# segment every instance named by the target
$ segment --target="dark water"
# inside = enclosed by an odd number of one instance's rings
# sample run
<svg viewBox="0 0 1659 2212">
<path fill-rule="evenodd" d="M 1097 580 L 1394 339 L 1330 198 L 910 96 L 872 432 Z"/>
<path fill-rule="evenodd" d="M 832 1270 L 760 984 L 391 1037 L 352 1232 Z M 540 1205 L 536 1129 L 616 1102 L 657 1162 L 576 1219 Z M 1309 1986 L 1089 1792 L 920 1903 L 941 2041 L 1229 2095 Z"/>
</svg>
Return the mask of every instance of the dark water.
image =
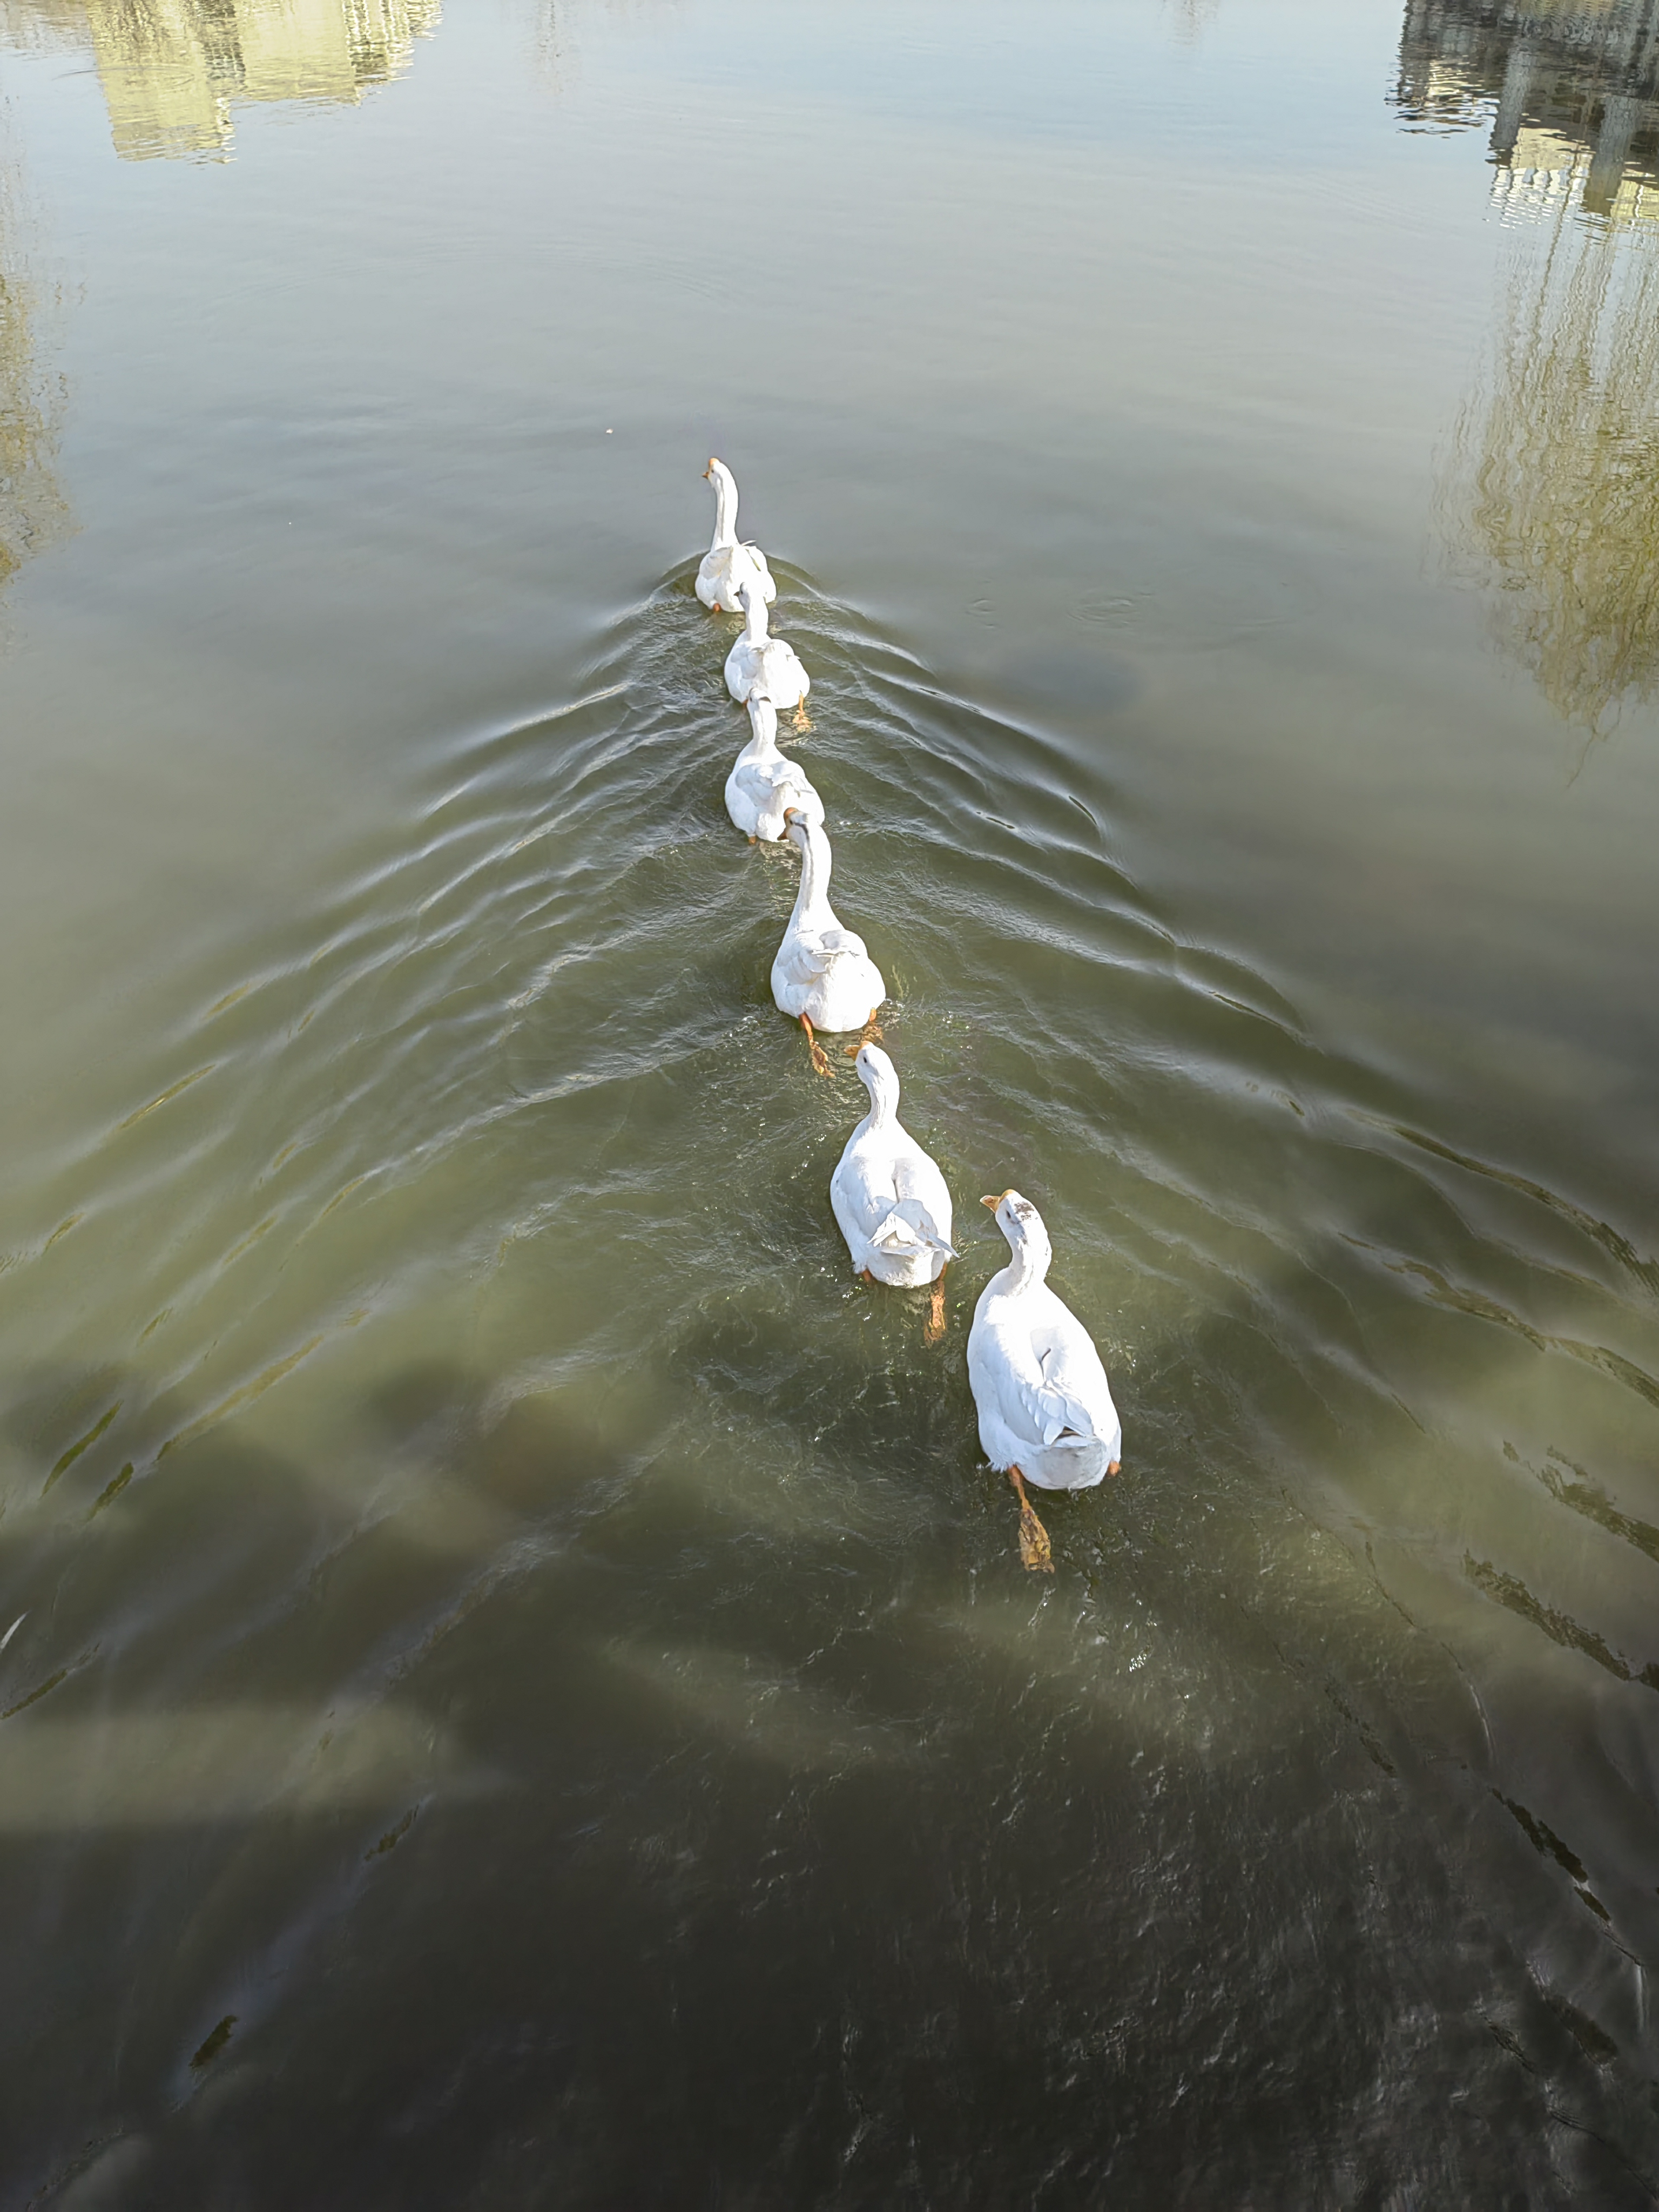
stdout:
<svg viewBox="0 0 1659 2212">
<path fill-rule="evenodd" d="M 1652 823 L 1659 816 L 1659 76 L 1641 10 L 1304 5 L 494 8 L 4 0 L 0 275 L 0 2205 L 137 2207 L 1642 2206 L 1659 2194 L 1659 1373 Z M 830 807 L 837 906 L 884 968 L 908 1122 L 942 1162 L 965 1231 L 944 1345 L 925 1341 L 926 1299 L 853 1283 L 825 1188 L 862 1090 L 817 1080 L 766 986 L 793 864 L 733 836 L 720 790 L 745 727 L 719 680 L 728 635 L 690 595 L 712 450 L 732 462 L 814 689 L 802 757 Z M 1098 1335 L 1126 1425 L 1122 1480 L 1052 1506 L 1053 1584 L 1020 1571 L 1010 1493 L 981 1463 L 962 1356 L 971 1304 L 1004 1248 L 973 1196 L 1014 1182 L 1045 1208 L 1060 1288 Z"/>
</svg>

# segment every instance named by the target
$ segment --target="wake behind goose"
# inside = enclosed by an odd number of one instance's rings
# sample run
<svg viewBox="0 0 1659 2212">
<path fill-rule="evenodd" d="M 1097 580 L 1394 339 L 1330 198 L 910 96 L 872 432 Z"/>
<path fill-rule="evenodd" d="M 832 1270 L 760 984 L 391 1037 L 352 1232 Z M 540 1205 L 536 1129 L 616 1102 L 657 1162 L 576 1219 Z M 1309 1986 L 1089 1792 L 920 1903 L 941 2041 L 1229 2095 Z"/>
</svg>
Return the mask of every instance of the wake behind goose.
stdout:
<svg viewBox="0 0 1659 2212">
<path fill-rule="evenodd" d="M 1009 1473 L 1020 1499 L 1020 1555 L 1027 1569 L 1054 1572 L 1051 1543 L 1026 1494 L 1025 1476 L 1043 1488 L 1091 1487 L 1120 1466 L 1121 1429 L 1103 1367 L 1088 1333 L 1043 1281 L 1052 1253 L 1037 1210 L 1012 1189 L 989 1199 L 1013 1256 L 980 1296 L 967 1358 L 983 1445 L 993 1468 Z M 727 812 L 752 837 L 777 820 L 802 854 L 801 883 L 770 975 L 775 1004 L 802 1024 L 816 1072 L 829 1078 L 830 1064 L 813 1032 L 872 1024 L 886 988 L 860 937 L 842 927 L 828 901 L 831 854 L 820 800 L 799 804 L 775 739 L 775 706 L 804 703 L 811 681 L 791 646 L 769 635 L 765 593 L 747 576 L 736 583 L 746 626 L 726 659 L 725 680 L 732 696 L 748 704 L 755 733 L 726 782 Z M 857 1070 L 871 1097 L 871 1109 L 850 1137 L 830 1182 L 831 1206 L 858 1273 L 868 1280 L 934 1288 L 927 1333 L 931 1342 L 944 1335 L 943 1272 L 951 1257 L 951 1200 L 940 1170 L 897 1121 L 898 1076 L 889 1056 L 867 1040 L 857 1052 Z M 720 478 L 722 526 L 729 527 L 726 471 Z M 708 599 L 702 569 L 697 593 Z"/>
</svg>

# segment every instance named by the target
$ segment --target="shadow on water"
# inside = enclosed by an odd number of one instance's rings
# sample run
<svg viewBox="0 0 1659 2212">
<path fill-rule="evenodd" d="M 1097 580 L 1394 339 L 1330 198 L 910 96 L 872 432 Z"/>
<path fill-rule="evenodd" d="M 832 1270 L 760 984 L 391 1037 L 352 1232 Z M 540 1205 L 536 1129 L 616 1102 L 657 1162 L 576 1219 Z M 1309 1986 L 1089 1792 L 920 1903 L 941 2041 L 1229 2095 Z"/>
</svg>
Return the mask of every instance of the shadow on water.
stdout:
<svg viewBox="0 0 1659 2212">
<path fill-rule="evenodd" d="M 0 1843 L 11 1890 L 7 2203 L 409 2205 L 1136 2203 L 1641 2202 L 1659 2160 L 1643 1960 L 1659 1956 L 1650 1893 L 1652 1508 L 1641 1470 L 1655 1407 L 1654 1265 L 1595 1208 L 1482 1152 L 1393 1074 L 1326 1052 L 1273 980 L 1181 937 L 1112 857 L 1110 778 L 1077 744 L 995 717 L 790 577 L 788 624 L 816 672 L 807 761 L 836 796 L 837 891 L 888 972 L 906 1115 L 963 1200 L 1012 1179 L 1052 1211 L 1059 1285 L 1102 1336 L 1133 1439 L 1124 1480 L 1051 1510 L 1060 1576 L 1040 1590 L 1018 1568 L 1008 1492 L 981 1468 L 960 1352 L 971 1302 L 1003 1249 L 988 1220 L 966 1222 L 944 1347 L 924 1344 L 918 1304 L 854 1285 L 823 1202 L 830 1167 L 863 1097 L 848 1066 L 822 1084 L 766 994 L 793 864 L 731 838 L 717 790 L 742 728 L 684 578 L 618 621 L 568 711 L 459 742 L 397 842 L 355 856 L 337 896 L 228 975 L 199 975 L 119 1110 L 67 1127 L 1 1289 L 28 1314 L 73 1281 L 80 1341 L 117 1347 L 101 1366 L 40 1359 L 9 1398 L 0 1613 Z M 315 1401 L 310 1445 L 269 1442 L 283 1407 Z"/>
<path fill-rule="evenodd" d="M 1182 1504 L 1208 1524 L 1199 1543 L 1140 1523 L 1057 1590 L 1036 1594 L 974 1524 L 948 1516 L 902 1419 L 891 1461 L 915 1493 L 755 1519 L 754 1487 L 690 1452 L 681 1407 L 644 1432 L 621 1413 L 519 1401 L 492 1419 L 487 1380 L 447 1361 L 394 1376 L 365 1411 L 386 1447 L 447 1500 L 349 1529 L 331 1520 L 309 1477 L 216 1435 L 187 1449 L 155 1483 L 107 1509 L 102 1554 L 0 1555 L 9 1597 L 50 1597 L 53 1633 L 95 1645 L 94 1662 L 51 1693 L 60 1726 L 183 1722 L 137 1810 L 118 1756 L 54 1825 L 27 1758 L 5 1775 L 14 1933 L 9 1983 L 40 2027 L 10 2075 L 15 2144 L 65 2073 L 95 2084 L 94 2141 L 61 2148 L 56 2203 L 660 2203 L 1054 2201 L 1110 2185 L 1138 2202 L 1237 2201 L 1291 2183 L 1304 2201 L 1383 2202 L 1404 2120 L 1424 2130 L 1425 2164 L 1465 2202 L 1485 2202 L 1479 2176 L 1565 2110 L 1583 2136 L 1574 2173 L 1605 2203 L 1631 2202 L 1605 2081 L 1611 2042 L 1588 2015 L 1541 1996 L 1495 1933 L 1471 1937 L 1467 1900 L 1402 1788 L 1409 1738 L 1356 1716 L 1389 1697 L 1387 1613 L 1292 1561 L 1291 1530 L 1211 1468 Z M 311 1760 L 351 1693 L 360 1713 L 404 1713 L 350 1789 L 310 1786 L 271 1717 L 305 1715 Z M 1217 1522 L 1254 1514 L 1262 1583 L 1240 1637 Z M 228 1802 L 237 1745 L 201 1729 L 204 1650 L 214 1700 L 246 1736 L 263 1793 Z M 1308 1909 L 1358 1854 L 1368 1869 L 1348 1920 Z M 87 2027 L 115 1997 L 117 2030 L 89 2075 Z"/>
<path fill-rule="evenodd" d="M 103 2109 L 135 2130 L 105 2154 L 119 2203 L 233 2199 L 262 2176 L 253 2201 L 664 2203 L 718 2183 L 818 2201 L 933 2201 L 942 2175 L 967 2201 L 993 2203 L 1047 2171 L 1054 2199 L 1118 2179 L 1139 2202 L 1273 2185 L 1357 2196 L 1380 2051 L 1394 2087 L 1371 2155 L 1396 2170 L 1402 2109 L 1467 2202 L 1507 2127 L 1540 2135 L 1565 2100 L 1601 2201 L 1622 2202 L 1603 2080 L 1612 2039 L 1568 1999 L 1543 1997 L 1496 1934 L 1471 1948 L 1466 1895 L 1419 1821 L 1437 1800 L 1399 1717 L 1387 1607 L 1365 1608 L 1335 1545 L 1311 1571 L 1291 1523 L 1229 1484 L 1224 1405 L 1182 1404 L 1212 1453 L 1170 1525 L 1156 1477 L 1123 1494 L 1124 1536 L 1070 1565 L 1070 1588 L 1036 1599 L 1012 1565 L 1006 1518 L 947 1514 L 913 1424 L 890 1417 L 877 1484 L 849 1443 L 819 1472 L 827 1508 L 793 1494 L 765 1511 L 738 1442 L 687 1451 L 707 1425 L 623 1445 L 586 1414 L 520 1401 L 492 1421 L 485 1382 L 447 1362 L 396 1376 L 368 1418 L 430 1488 L 395 1522 L 342 1533 L 296 1472 L 211 1438 L 183 1452 L 155 1487 L 109 1508 L 117 1562 L 80 1572 L 37 1561 L 62 1632 L 87 1642 L 120 1594 L 169 1592 L 176 1611 L 110 1650 L 124 1720 L 165 1690 L 165 1654 L 234 1641 L 210 1680 L 245 1725 L 297 1711 L 321 1735 L 346 1686 L 416 1711 L 428 1757 L 343 1796 L 191 1814 L 186 1790 L 158 1835 L 83 1803 L 76 1850 L 55 1838 L 33 1938 L 66 2042 L 37 2050 L 44 2082 L 84 2057 L 84 2013 L 63 1999 L 65 1948 L 96 1985 L 113 1957 L 148 1994 Z M 1358 1854 L 1368 1869 L 1358 1926 L 1315 1913 Z M 1571 1849 L 1511 1803 L 1501 1826 L 1559 1857 Z M 1170 2068 L 1194 2080 L 1179 2138 L 1166 2125 Z M 1420 1968 L 1397 1985 L 1403 1917 Z M 246 1577 L 253 1558 L 270 1563 L 266 1608 Z M 1232 1593 L 1250 1539 L 1260 1585 Z M 784 1394 L 792 1423 L 810 1421 L 811 1394 Z M 1243 2038 L 1240 1984 L 1263 2008 Z"/>
</svg>

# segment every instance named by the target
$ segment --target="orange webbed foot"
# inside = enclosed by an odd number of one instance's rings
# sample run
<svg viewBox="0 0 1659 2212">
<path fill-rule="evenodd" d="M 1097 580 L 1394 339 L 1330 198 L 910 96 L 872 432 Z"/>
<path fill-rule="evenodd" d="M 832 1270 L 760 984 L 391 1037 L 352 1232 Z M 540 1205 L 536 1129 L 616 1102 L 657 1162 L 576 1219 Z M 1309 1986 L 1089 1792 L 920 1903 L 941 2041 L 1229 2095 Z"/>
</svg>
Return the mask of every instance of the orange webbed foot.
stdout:
<svg viewBox="0 0 1659 2212">
<path fill-rule="evenodd" d="M 827 1079 L 833 1079 L 830 1066 L 823 1048 L 817 1040 L 810 1018 L 804 1014 L 798 1018 L 808 1041 L 812 1066 L 816 1073 Z"/>
<path fill-rule="evenodd" d="M 1015 1488 L 1020 1502 L 1019 1545 L 1022 1564 L 1028 1571 L 1054 1574 L 1054 1569 L 1049 1537 L 1030 1504 L 1021 1470 L 1016 1466 L 1009 1470 L 1010 1480 Z"/>
</svg>

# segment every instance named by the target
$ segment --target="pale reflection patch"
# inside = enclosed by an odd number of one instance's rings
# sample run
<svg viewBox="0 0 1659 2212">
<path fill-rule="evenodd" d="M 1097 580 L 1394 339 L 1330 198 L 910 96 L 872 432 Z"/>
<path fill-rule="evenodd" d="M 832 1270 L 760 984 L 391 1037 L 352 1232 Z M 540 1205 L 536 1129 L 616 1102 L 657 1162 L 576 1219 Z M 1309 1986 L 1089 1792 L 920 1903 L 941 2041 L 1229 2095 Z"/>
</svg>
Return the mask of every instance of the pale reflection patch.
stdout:
<svg viewBox="0 0 1659 2212">
<path fill-rule="evenodd" d="M 228 158 L 233 135 L 233 107 L 240 102 L 358 102 L 367 89 L 400 75 L 410 65 L 414 41 L 436 31 L 441 0 L 10 0 L 3 18 L 14 39 L 43 39 L 90 46 L 105 95 L 115 151 L 125 160 L 165 157 Z"/>
<path fill-rule="evenodd" d="M 1526 250 L 1514 271 L 1487 382 L 1462 415 L 1440 497 L 1456 562 L 1470 568 L 1491 595 L 1494 628 L 1561 716 L 1594 733 L 1607 727 L 1626 703 L 1651 696 L 1659 686 L 1659 240 L 1647 225 L 1583 224 L 1563 199 L 1555 208 L 1550 251 Z"/>
<path fill-rule="evenodd" d="M 737 1651 L 710 1646 L 680 1645 L 658 1649 L 620 1640 L 605 1648 L 605 1659 L 641 1689 L 665 1698 L 718 1738 L 793 1771 L 832 1772 L 869 1761 L 902 1759 L 915 1748 L 912 1738 L 890 1724 L 867 1720 L 827 1696 Z"/>
<path fill-rule="evenodd" d="M 1395 104 L 1410 129 L 1487 129 L 1493 208 L 1520 235 L 1487 376 L 1463 409 L 1438 493 L 1453 561 L 1490 592 L 1495 629 L 1562 717 L 1595 735 L 1659 687 L 1659 536 L 1653 521 L 1659 462 L 1659 87 L 1650 9 L 1643 0 L 1606 0 L 1594 7 L 1531 0 L 1495 11 L 1475 0 L 1407 0 Z"/>
<path fill-rule="evenodd" d="M 490 1783 L 448 1735 L 416 1710 L 404 1705 L 340 1706 L 324 1715 L 312 1706 L 247 1703 L 155 1712 L 59 1718 L 22 1714 L 0 1726 L 0 1834 L 21 1835 L 79 1827 L 152 1826 L 241 1818 L 269 1811 L 287 1817 L 352 1807 L 373 1808 L 442 1784 L 446 1796 L 480 1794 Z"/>
<path fill-rule="evenodd" d="M 25 241 L 27 217 L 22 184 L 0 144 L 0 586 L 28 558 L 67 535 L 70 520 L 56 470 L 64 389 L 43 364 L 42 329 L 55 304 L 50 289 L 33 274 Z"/>
</svg>

